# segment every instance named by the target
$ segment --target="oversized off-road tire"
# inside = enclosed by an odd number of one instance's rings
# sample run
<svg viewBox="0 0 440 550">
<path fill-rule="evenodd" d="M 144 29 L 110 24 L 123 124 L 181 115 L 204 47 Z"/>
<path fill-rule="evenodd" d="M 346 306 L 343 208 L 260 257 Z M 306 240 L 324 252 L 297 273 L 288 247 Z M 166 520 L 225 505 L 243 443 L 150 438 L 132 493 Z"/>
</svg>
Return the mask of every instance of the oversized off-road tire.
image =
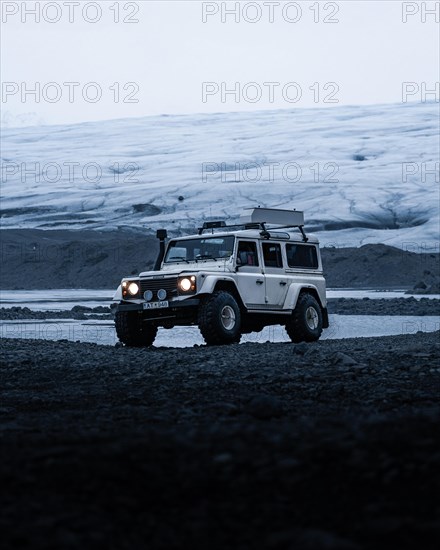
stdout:
<svg viewBox="0 0 440 550">
<path fill-rule="evenodd" d="M 241 334 L 241 316 L 240 309 L 234 297 L 229 293 L 225 291 L 217 291 L 207 298 L 200 307 L 198 323 L 200 331 L 207 345 L 218 345 L 236 343 L 240 342 Z"/>
<path fill-rule="evenodd" d="M 323 326 L 323 319 L 321 307 L 313 295 L 306 293 L 302 293 L 299 297 L 294 311 L 290 319 L 286 325 L 286 330 L 291 340 L 296 343 L 305 341 L 306 342 L 317 341 L 321 335 Z"/>
<path fill-rule="evenodd" d="M 135 347 L 143 347 L 152 345 L 157 334 L 157 327 L 147 324 L 142 322 L 142 317 L 137 311 L 122 312 L 118 311 L 115 316 L 115 325 L 117 336 L 121 342 L 128 346 Z"/>
</svg>

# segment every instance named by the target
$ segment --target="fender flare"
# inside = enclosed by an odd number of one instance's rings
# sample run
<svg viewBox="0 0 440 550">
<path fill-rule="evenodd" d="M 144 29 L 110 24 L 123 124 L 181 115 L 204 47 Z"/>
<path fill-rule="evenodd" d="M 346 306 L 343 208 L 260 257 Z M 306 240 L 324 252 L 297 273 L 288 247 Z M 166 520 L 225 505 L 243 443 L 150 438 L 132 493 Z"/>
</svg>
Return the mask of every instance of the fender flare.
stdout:
<svg viewBox="0 0 440 550">
<path fill-rule="evenodd" d="M 229 292 L 233 295 L 242 311 L 246 311 L 247 309 L 245 305 L 234 277 L 213 275 L 209 277 L 209 275 L 205 278 L 209 280 L 204 283 L 198 293 L 198 296 L 208 296 L 213 293 L 216 287 Z"/>
<path fill-rule="evenodd" d="M 204 279 L 202 284 L 198 290 L 196 294 L 212 294 L 214 291 L 214 289 L 218 282 L 226 282 L 232 284 L 238 292 L 238 288 L 234 279 L 234 278 L 227 276 L 207 275 Z"/>
<path fill-rule="evenodd" d="M 318 297 L 318 301 L 322 309 L 325 309 L 325 307 L 322 303 L 317 287 L 315 285 L 299 283 L 292 283 L 289 288 L 286 297 L 283 309 L 290 309 L 294 310 L 296 306 L 298 298 L 302 290 L 309 290 L 313 291 L 312 293 Z"/>
</svg>

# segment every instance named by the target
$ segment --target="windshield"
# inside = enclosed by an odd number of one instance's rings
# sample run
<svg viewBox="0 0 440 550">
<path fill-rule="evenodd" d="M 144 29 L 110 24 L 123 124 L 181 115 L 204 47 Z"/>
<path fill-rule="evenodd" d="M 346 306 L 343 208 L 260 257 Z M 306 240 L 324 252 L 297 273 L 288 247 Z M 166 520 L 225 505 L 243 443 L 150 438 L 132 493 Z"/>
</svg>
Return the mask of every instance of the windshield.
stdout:
<svg viewBox="0 0 440 550">
<path fill-rule="evenodd" d="M 234 243 L 234 236 L 230 236 L 220 237 L 217 236 L 213 237 L 204 237 L 175 241 L 170 241 L 164 261 L 165 263 L 186 262 L 190 262 L 208 260 L 229 259 L 233 253 Z"/>
</svg>

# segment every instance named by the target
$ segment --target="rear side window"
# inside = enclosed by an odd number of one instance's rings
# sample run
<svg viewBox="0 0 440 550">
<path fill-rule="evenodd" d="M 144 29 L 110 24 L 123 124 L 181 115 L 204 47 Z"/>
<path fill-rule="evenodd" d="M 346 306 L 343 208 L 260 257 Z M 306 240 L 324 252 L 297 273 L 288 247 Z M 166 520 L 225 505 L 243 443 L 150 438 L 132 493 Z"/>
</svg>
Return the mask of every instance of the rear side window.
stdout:
<svg viewBox="0 0 440 550">
<path fill-rule="evenodd" d="M 292 268 L 301 268 L 318 269 L 318 260 L 316 246 L 297 244 L 286 244 L 286 251 L 288 266 Z"/>
<path fill-rule="evenodd" d="M 266 267 L 270 267 L 281 268 L 283 267 L 281 252 L 281 248 L 280 244 L 268 243 L 263 243 L 262 248 L 263 246 L 263 251 L 264 263 Z"/>
</svg>

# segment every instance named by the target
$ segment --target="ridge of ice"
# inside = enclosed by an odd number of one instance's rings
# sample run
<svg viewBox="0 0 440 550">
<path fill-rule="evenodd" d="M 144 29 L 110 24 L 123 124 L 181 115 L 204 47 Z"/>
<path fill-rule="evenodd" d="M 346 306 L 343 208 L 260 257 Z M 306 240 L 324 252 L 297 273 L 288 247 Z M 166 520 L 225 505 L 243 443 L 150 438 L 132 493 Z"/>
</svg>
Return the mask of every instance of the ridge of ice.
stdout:
<svg viewBox="0 0 440 550">
<path fill-rule="evenodd" d="M 203 220 L 220 218 L 235 222 L 244 207 L 259 206 L 304 209 L 307 229 L 316 233 L 323 245 L 356 246 L 368 243 L 383 243 L 405 248 L 410 242 L 416 252 L 420 246 L 438 248 L 439 216 L 439 175 L 431 172 L 439 167 L 439 103 L 410 103 L 403 104 L 212 114 L 161 116 L 66 125 L 3 129 L 2 151 L 2 228 L 74 229 L 75 228 L 108 229 L 124 226 L 153 229 L 165 227 L 177 234 L 194 230 Z M 203 163 L 218 165 L 219 172 L 202 175 Z M 301 167 L 302 175 L 298 182 L 291 181 L 297 174 L 293 164 L 282 178 L 290 162 Z M 93 167 L 87 163 L 95 163 L 103 170 L 98 182 Z M 34 168 L 38 162 L 39 178 L 23 172 Z M 66 163 L 77 163 L 73 179 Z M 251 181 L 258 174 L 256 169 L 255 162 L 261 170 L 261 180 Z M 88 179 L 80 173 L 88 165 Z M 410 171 L 405 178 L 405 162 Z M 131 174 L 131 164 L 139 169 Z M 335 166 L 339 170 L 331 177 Z"/>
</svg>

